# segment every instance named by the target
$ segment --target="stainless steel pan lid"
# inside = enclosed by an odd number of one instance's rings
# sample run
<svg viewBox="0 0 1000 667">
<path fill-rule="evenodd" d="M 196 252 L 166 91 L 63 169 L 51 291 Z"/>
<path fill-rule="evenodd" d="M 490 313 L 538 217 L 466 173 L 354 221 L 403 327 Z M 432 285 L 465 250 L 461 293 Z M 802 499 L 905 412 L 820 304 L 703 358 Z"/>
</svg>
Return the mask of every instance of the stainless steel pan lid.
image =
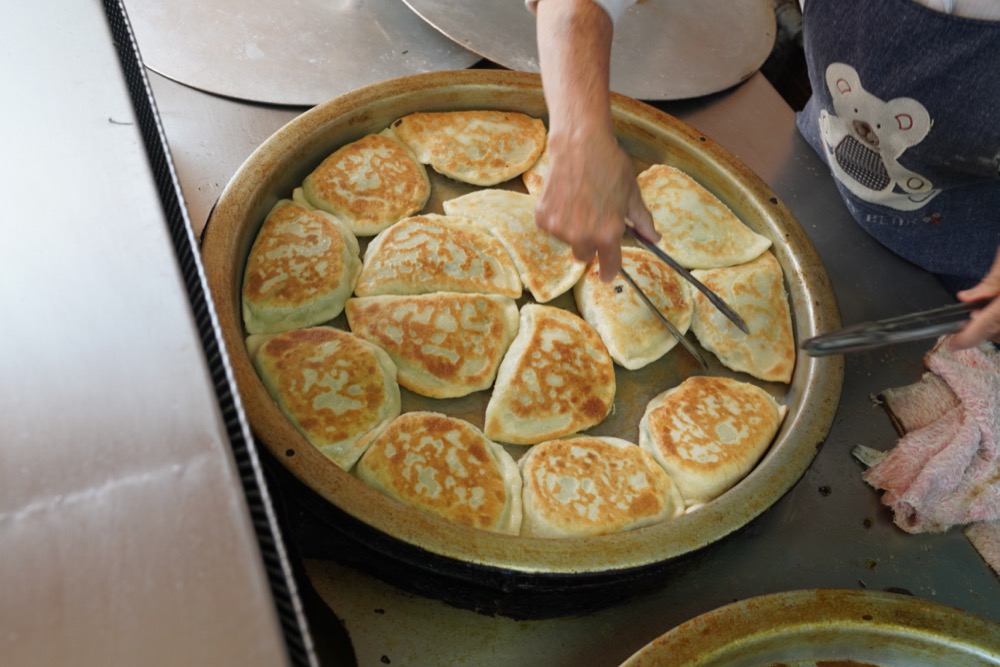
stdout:
<svg viewBox="0 0 1000 667">
<path fill-rule="evenodd" d="M 264 0 L 235 0 L 150 2 L 124 0 L 146 65 L 161 75 L 200 90 L 229 97 L 272 104 L 310 106 L 371 83 L 408 74 L 470 67 L 481 57 L 450 40 L 419 19 L 400 0 L 297 0 L 293 3 Z"/>
<path fill-rule="evenodd" d="M 776 18 L 771 0 L 700 0 L 696 2 L 669 0 L 650 0 L 636 3 L 625 12 L 616 25 L 611 54 L 610 79 L 612 90 L 640 100 L 675 100 L 702 96 L 728 88 L 746 79 L 759 69 L 771 52 L 776 38 Z M 526 10 L 524 0 L 467 0 L 457 3 L 452 0 L 403 0 L 415 13 L 459 44 L 509 69 L 537 73 L 539 69 L 534 16 Z"/>
<path fill-rule="evenodd" d="M 768 508 L 796 482 L 812 461 L 832 422 L 843 379 L 843 359 L 800 357 L 791 385 L 766 385 L 789 409 L 788 417 L 767 455 L 749 476 L 719 499 L 673 521 L 628 532 L 581 539 L 554 540 L 508 536 L 464 528 L 407 507 L 370 488 L 336 466 L 303 439 L 272 401 L 255 373 L 244 347 L 240 308 L 240 288 L 246 255 L 266 213 L 279 198 L 286 196 L 326 155 L 345 143 L 386 127 L 395 119 L 409 112 L 466 109 L 509 109 L 546 117 L 539 76 L 498 70 L 465 70 L 404 77 L 360 89 L 313 108 L 278 131 L 251 155 L 224 190 L 205 231 L 202 247 L 208 279 L 242 398 L 255 435 L 295 477 L 338 508 L 380 532 L 438 556 L 525 574 L 593 574 L 647 567 L 698 550 L 740 528 Z M 756 175 L 731 155 L 692 128 L 648 105 L 617 95 L 613 99 L 614 128 L 622 144 L 639 163 L 667 162 L 690 173 L 733 209 L 750 227 L 774 240 L 773 251 L 785 271 L 797 341 L 839 326 L 839 316 L 826 273 L 808 238 L 788 210 Z M 681 350 L 634 381 L 622 378 L 614 415 L 598 429 L 598 434 L 635 428 L 650 395 L 695 372 L 695 363 Z M 482 423 L 481 406 L 473 399 L 458 399 L 442 411 Z M 418 397 L 404 398 L 404 409 L 421 409 Z M 440 188 L 428 207 L 440 206 Z M 716 364 L 708 372 L 727 373 Z M 440 178 L 434 187 L 448 186 Z"/>
</svg>

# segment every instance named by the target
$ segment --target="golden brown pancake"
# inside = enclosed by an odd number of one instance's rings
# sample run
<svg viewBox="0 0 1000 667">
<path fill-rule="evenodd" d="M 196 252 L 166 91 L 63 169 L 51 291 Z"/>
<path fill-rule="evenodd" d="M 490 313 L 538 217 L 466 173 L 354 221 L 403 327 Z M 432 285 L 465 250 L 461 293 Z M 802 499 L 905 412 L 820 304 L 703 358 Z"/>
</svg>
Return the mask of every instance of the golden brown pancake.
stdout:
<svg viewBox="0 0 1000 667">
<path fill-rule="evenodd" d="M 467 217 L 481 222 L 501 241 L 515 263 L 522 283 L 538 303 L 545 303 L 568 291 L 581 278 L 587 264 L 574 258 L 571 247 L 543 230 L 535 222 L 534 211 L 537 197 L 501 189 L 487 189 L 470 193 L 444 202 L 444 211 L 450 215 Z"/>
<path fill-rule="evenodd" d="M 281 410 L 307 440 L 343 469 L 350 469 L 366 448 L 374 431 L 400 413 L 400 396 L 393 362 L 380 348 L 349 333 L 332 327 L 314 327 L 275 334 L 249 336 L 247 347 L 260 379 Z"/>
<path fill-rule="evenodd" d="M 529 194 L 537 196 L 541 194 L 544 184 L 544 182 L 549 170 L 549 155 L 547 146 L 535 163 L 522 174 L 522 180 L 526 190 Z"/>
<path fill-rule="evenodd" d="M 519 330 L 500 366 L 492 395 L 486 409 L 484 433 L 493 440 L 520 445 L 534 444 L 584 430 L 605 420 L 613 405 L 616 385 L 613 362 L 596 332 L 579 316 L 558 308 L 536 304 L 522 306 Z"/>
<path fill-rule="evenodd" d="M 521 296 L 521 280 L 517 275 L 517 268 L 504 247 L 484 226 L 473 220 L 433 214 L 415 216 L 400 221 L 374 238 L 368 246 L 354 292 L 358 296 L 375 296 L 381 294 L 427 294 L 431 292 L 461 292 L 479 294 L 498 294 L 515 298 Z"/>
<path fill-rule="evenodd" d="M 452 522 L 480 529 L 511 534 L 519 534 L 522 516 L 521 503 L 521 478 L 513 458 L 500 446 L 490 441 L 473 425 L 463 420 L 432 412 L 410 412 L 400 416 L 379 433 L 356 467 L 358 477 L 376 489 L 408 505 L 436 515 Z"/>
<path fill-rule="evenodd" d="M 574 294 L 578 310 L 586 321 L 598 332 L 615 362 L 630 370 L 639 369 L 660 358 L 678 344 L 677 340 L 626 280 L 619 275 L 607 284 L 600 279 L 598 263 L 596 259 L 589 264 L 583 277 L 574 287 Z M 677 273 L 645 249 L 634 247 L 622 247 L 622 266 L 664 315 L 682 334 L 688 331 L 693 314 L 694 304 L 687 282 Z"/>
<path fill-rule="evenodd" d="M 661 393 L 650 402 L 640 422 L 640 446 L 650 452 L 674 481 L 689 508 L 709 502 L 733 486 L 750 472 L 770 445 L 786 413 L 786 407 L 779 404 L 764 390 L 752 384 L 724 377 L 692 376 L 676 387 Z"/>
<path fill-rule="evenodd" d="M 407 145 L 420 162 L 428 164 L 439 173 L 459 181 L 481 186 L 492 186 L 518 176 L 535 162 L 545 147 L 546 131 L 542 121 L 522 113 L 490 110 L 413 113 L 394 121 L 391 128 L 402 142 Z"/>
<path fill-rule="evenodd" d="M 522 535 L 545 537 L 580 537 L 629 530 L 675 517 L 684 512 L 684 503 L 671 479 L 649 453 L 636 445 L 621 439 L 608 437 L 579 436 L 570 438 L 546 441 L 531 448 L 519 461 L 523 486 L 523 512 Z"/>
<path fill-rule="evenodd" d="M 661 163 L 650 167 L 637 176 L 643 200 L 653 217 L 655 227 L 663 236 L 657 244 L 684 267 L 705 269 L 736 265 L 750 261 L 770 247 L 770 240 L 754 232 L 709 191 L 687 174 L 676 168 Z"/>
<path fill-rule="evenodd" d="M 353 298 L 346 302 L 346 315 L 352 332 L 384 349 L 397 365 L 399 384 L 419 394 L 434 398 L 453 398 L 489 388 L 495 379 L 498 367 L 517 331 L 519 316 L 516 304 L 510 297 L 448 292 L 437 292 L 424 295 L 389 295 Z"/>
<path fill-rule="evenodd" d="M 766 252 L 758 258 L 746 264 L 728 268 L 691 272 L 731 306 L 745 320 L 750 334 L 743 334 L 700 292 L 692 290 L 695 298 L 695 313 L 691 327 L 702 347 L 714 353 L 725 366 L 733 370 L 745 372 L 765 381 L 790 382 L 794 367 L 796 351 L 788 299 L 784 286 L 781 266 L 770 252 Z"/>
<path fill-rule="evenodd" d="M 419 294 L 440 291 L 498 294 L 515 298 L 520 297 L 522 289 L 516 266 L 504 247 L 483 225 L 470 219 L 428 214 L 404 219 L 376 236 L 368 246 L 355 290 L 356 296 L 372 296 L 382 294 Z"/>
<path fill-rule="evenodd" d="M 395 140 L 391 133 L 368 135 L 342 147 L 329 156 L 303 181 L 301 192 L 305 200 L 314 207 L 336 215 L 358 236 L 371 236 L 399 220 L 420 211 L 425 205 L 430 194 L 431 186 L 425 169 L 406 148 Z"/>
<path fill-rule="evenodd" d="M 304 207 L 289 200 L 281 200 L 271 209 L 259 231 L 248 256 L 242 289 L 242 311 L 247 333 L 273 333 L 323 323 L 339 315 L 347 298 L 351 295 L 361 267 L 358 242 L 352 233 L 329 214 Z"/>
</svg>

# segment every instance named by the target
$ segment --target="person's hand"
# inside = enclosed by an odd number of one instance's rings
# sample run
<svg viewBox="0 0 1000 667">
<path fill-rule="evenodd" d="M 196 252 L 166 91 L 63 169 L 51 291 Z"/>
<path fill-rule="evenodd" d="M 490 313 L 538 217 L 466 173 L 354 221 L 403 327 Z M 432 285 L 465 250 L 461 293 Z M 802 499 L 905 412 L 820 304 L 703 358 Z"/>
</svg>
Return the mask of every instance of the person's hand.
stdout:
<svg viewBox="0 0 1000 667">
<path fill-rule="evenodd" d="M 549 168 L 536 210 L 536 221 L 540 227 L 571 246 L 576 257 L 583 261 L 591 261 L 596 251 L 600 264 L 600 278 L 610 282 L 621 266 L 621 239 L 627 217 L 638 231 L 654 241 L 660 238 L 641 199 L 633 165 L 614 137 L 610 106 L 609 73 L 613 22 L 605 10 L 591 0 L 541 0 L 537 6 L 537 37 L 544 94 L 549 114 L 548 142 Z"/>
<path fill-rule="evenodd" d="M 585 137 L 567 137 L 559 135 L 549 138 L 549 170 L 536 209 L 536 221 L 540 227 L 571 246 L 575 257 L 582 261 L 590 261 L 596 252 L 599 260 L 601 278 L 609 282 L 617 273 L 621 265 L 621 240 L 627 218 L 641 234 L 654 241 L 659 239 L 649 212 L 642 201 L 632 161 L 609 132 Z"/>
<path fill-rule="evenodd" d="M 970 319 L 961 330 L 952 335 L 948 344 L 954 349 L 963 349 L 975 346 L 986 340 L 1000 341 L 1000 298 L 994 298 L 993 302 L 984 308 L 971 313 Z M 1000 296 L 1000 247 L 998 249 L 996 257 L 990 270 L 980 283 L 969 289 L 958 292 L 956 296 L 961 302 L 968 302 L 983 298 Z"/>
</svg>

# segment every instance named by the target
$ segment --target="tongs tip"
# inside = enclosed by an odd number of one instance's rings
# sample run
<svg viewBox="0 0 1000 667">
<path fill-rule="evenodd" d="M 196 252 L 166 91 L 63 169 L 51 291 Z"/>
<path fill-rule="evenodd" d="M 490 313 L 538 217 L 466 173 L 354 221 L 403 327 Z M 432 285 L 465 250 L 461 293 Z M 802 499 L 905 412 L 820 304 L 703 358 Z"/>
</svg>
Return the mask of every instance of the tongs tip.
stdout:
<svg viewBox="0 0 1000 667">
<path fill-rule="evenodd" d="M 705 295 L 715 307 L 719 309 L 743 334 L 750 334 L 749 328 L 741 316 L 720 297 L 695 277 L 675 260 L 652 241 L 639 232 L 632 225 L 626 224 L 626 232 L 632 237 L 678 273 L 687 281 Z"/>
<path fill-rule="evenodd" d="M 708 365 L 704 358 L 698 351 L 676 327 L 663 313 L 642 289 L 625 269 L 621 267 L 618 272 L 630 285 L 637 293 L 643 302 L 656 316 L 666 327 L 671 334 L 688 352 L 700 365 L 703 369 L 707 369 Z"/>
</svg>

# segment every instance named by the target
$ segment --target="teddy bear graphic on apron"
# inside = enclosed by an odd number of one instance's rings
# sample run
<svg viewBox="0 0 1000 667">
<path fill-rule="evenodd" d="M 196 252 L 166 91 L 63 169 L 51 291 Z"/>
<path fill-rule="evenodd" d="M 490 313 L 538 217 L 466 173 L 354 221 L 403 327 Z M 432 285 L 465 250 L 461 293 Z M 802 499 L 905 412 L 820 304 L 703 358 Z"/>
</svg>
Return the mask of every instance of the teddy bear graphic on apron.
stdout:
<svg viewBox="0 0 1000 667">
<path fill-rule="evenodd" d="M 885 101 L 865 90 L 855 69 L 843 63 L 836 62 L 829 65 L 825 74 L 826 83 L 832 98 L 833 111 L 821 110 L 818 120 L 822 138 L 829 155 L 829 164 L 836 177 L 856 196 L 865 201 L 903 211 L 913 211 L 927 204 L 938 192 L 929 179 L 902 166 L 898 160 L 907 149 L 920 143 L 930 131 L 932 121 L 925 107 L 912 98 L 898 98 Z"/>
</svg>

